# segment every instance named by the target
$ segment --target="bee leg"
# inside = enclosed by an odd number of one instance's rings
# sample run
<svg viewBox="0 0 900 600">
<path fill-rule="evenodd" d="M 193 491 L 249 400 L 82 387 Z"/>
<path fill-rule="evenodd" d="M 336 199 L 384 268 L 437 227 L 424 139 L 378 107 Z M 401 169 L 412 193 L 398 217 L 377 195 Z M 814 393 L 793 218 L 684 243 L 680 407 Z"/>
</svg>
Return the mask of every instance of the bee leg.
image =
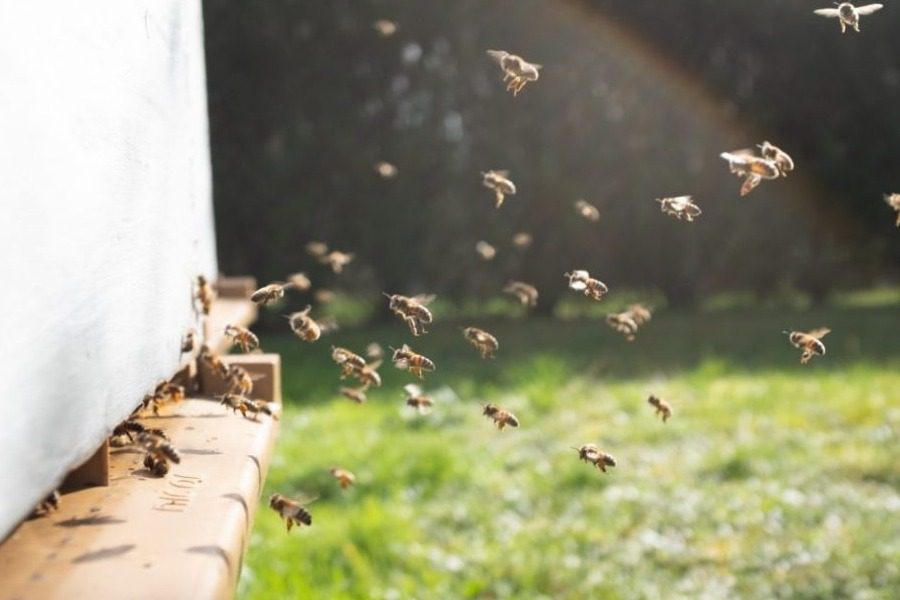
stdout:
<svg viewBox="0 0 900 600">
<path fill-rule="evenodd" d="M 500 208 L 503 203 L 505 197 L 503 193 L 499 190 L 495 190 L 496 206 L 496 208 Z"/>
<path fill-rule="evenodd" d="M 286 519 L 286 527 L 288 532 L 290 532 L 293 525 L 293 519 L 289 517 L 287 518 Z"/>
</svg>

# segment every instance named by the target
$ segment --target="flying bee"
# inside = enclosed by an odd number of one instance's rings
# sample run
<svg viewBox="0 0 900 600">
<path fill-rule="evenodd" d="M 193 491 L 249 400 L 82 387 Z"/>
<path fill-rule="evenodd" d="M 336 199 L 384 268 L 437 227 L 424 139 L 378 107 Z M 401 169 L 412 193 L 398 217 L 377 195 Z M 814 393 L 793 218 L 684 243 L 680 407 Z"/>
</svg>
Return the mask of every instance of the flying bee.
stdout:
<svg viewBox="0 0 900 600">
<path fill-rule="evenodd" d="M 362 369 L 366 366 L 366 362 L 364 358 L 345 348 L 332 346 L 332 358 L 341 368 L 341 380 L 357 371 Z"/>
<path fill-rule="evenodd" d="M 377 369 L 381 366 L 382 361 L 378 360 L 359 369 L 354 371 L 353 374 L 363 387 L 363 389 L 367 390 L 371 387 L 381 387 L 382 381 Z"/>
<path fill-rule="evenodd" d="M 463 329 L 463 335 L 468 341 L 480 351 L 482 358 L 494 358 L 494 355 L 499 348 L 499 343 L 495 336 L 481 329 L 474 327 L 468 327 Z"/>
<path fill-rule="evenodd" d="M 691 222 L 702 213 L 698 205 L 694 203 L 690 195 L 683 196 L 655 199 L 660 205 L 661 212 L 674 217 L 680 220 L 684 219 L 688 222 Z"/>
<path fill-rule="evenodd" d="M 252 393 L 254 387 L 255 381 L 264 377 L 264 375 L 251 375 L 249 371 L 240 365 L 234 364 L 228 366 L 228 370 L 226 380 L 230 388 L 230 392 L 249 397 Z"/>
<path fill-rule="evenodd" d="M 788 335 L 790 343 L 795 347 L 803 351 L 800 360 L 801 364 L 807 364 L 816 354 L 821 356 L 826 354 L 826 348 L 821 339 L 832 331 L 826 327 L 821 327 L 808 332 L 792 331 L 783 331 L 784 334 Z"/>
<path fill-rule="evenodd" d="M 337 479 L 342 489 L 344 489 L 356 483 L 356 478 L 354 474 L 348 470 L 337 467 L 332 467 L 329 471 L 332 476 Z"/>
<path fill-rule="evenodd" d="M 406 394 L 406 405 L 414 408 L 421 414 L 425 414 L 432 408 L 434 403 L 432 398 L 424 394 L 420 387 L 414 384 L 409 384 L 404 386 L 404 390 Z"/>
<path fill-rule="evenodd" d="M 518 281 L 511 281 L 502 289 L 506 293 L 515 295 L 522 305 L 530 307 L 536 307 L 538 298 L 538 290 L 532 285 Z"/>
<path fill-rule="evenodd" d="M 506 195 L 515 195 L 517 190 L 515 185 L 509 178 L 509 171 L 505 170 L 492 170 L 480 173 L 483 177 L 482 184 L 495 192 L 496 208 L 500 208 L 504 201 Z"/>
<path fill-rule="evenodd" d="M 281 282 L 273 282 L 257 290 L 250 296 L 250 300 L 258 305 L 264 306 L 276 302 L 284 297 L 285 290 L 293 287 L 293 284 L 289 282 L 285 283 Z"/>
<path fill-rule="evenodd" d="M 574 204 L 575 209 L 578 214 L 589 221 L 596 222 L 600 220 L 600 212 L 595 206 L 582 199 L 577 199 Z"/>
<path fill-rule="evenodd" d="M 177 451 L 167 439 L 154 433 L 142 432 L 137 437 L 134 444 L 141 447 L 146 453 L 143 465 L 157 476 L 163 476 L 169 471 L 169 463 L 179 464 L 181 460 L 180 454 Z"/>
<path fill-rule="evenodd" d="M 900 228 L 900 193 L 895 193 L 893 194 L 885 194 L 884 197 L 886 204 L 898 213 L 897 215 L 896 226 Z"/>
<path fill-rule="evenodd" d="M 812 11 L 817 15 L 829 18 L 838 18 L 842 33 L 845 33 L 848 27 L 860 33 L 859 21 L 861 16 L 869 15 L 883 8 L 882 4 L 876 3 L 860 6 L 856 6 L 849 2 L 841 2 L 834 8 L 829 8 L 819 9 Z"/>
<path fill-rule="evenodd" d="M 424 372 L 433 372 L 436 368 L 434 363 L 426 357 L 413 351 L 406 343 L 399 349 L 393 349 L 392 361 L 397 369 L 407 370 L 415 375 L 420 379 L 424 378 Z"/>
<path fill-rule="evenodd" d="M 502 50 L 488 50 L 487 54 L 499 64 L 504 74 L 503 82 L 507 82 L 507 91 L 511 91 L 515 97 L 524 87 L 529 82 L 533 82 L 539 80 L 539 72 L 542 67 L 540 64 L 531 63 L 518 56 Z"/>
<path fill-rule="evenodd" d="M 293 288 L 301 292 L 309 290 L 311 286 L 311 282 L 307 275 L 303 272 L 298 272 L 288 275 L 286 278 Z"/>
<path fill-rule="evenodd" d="M 364 404 L 367 400 L 366 393 L 366 388 L 364 387 L 357 388 L 341 387 L 339 391 L 345 397 L 359 404 Z"/>
<path fill-rule="evenodd" d="M 592 464 L 605 473 L 607 472 L 607 467 L 616 467 L 616 462 L 614 457 L 602 451 L 594 444 L 584 444 L 578 448 L 574 448 L 579 454 L 579 459 L 585 462 Z"/>
<path fill-rule="evenodd" d="M 648 399 L 649 404 L 654 407 L 656 416 L 661 416 L 664 423 L 672 416 L 673 412 L 670 404 L 666 401 L 654 395 L 650 395 Z"/>
<path fill-rule="evenodd" d="M 196 331 L 193 329 L 189 329 L 182 338 L 181 343 L 181 354 L 189 353 L 193 351 L 195 346 L 195 339 Z"/>
<path fill-rule="evenodd" d="M 625 311 L 629 314 L 637 326 L 641 326 L 652 319 L 652 314 L 651 309 L 642 304 L 637 303 L 628 306 Z"/>
<path fill-rule="evenodd" d="M 291 329 L 297 337 L 307 342 L 313 342 L 321 338 L 322 330 L 319 324 L 308 315 L 312 308 L 308 304 L 304 310 L 287 315 Z"/>
<path fill-rule="evenodd" d="M 377 33 L 382 37 L 389 37 L 395 34 L 398 28 L 397 24 L 393 21 L 386 19 L 379 19 L 374 22 L 372 26 Z"/>
<path fill-rule="evenodd" d="M 576 291 L 582 291 L 584 295 L 599 302 L 608 291 L 608 287 L 601 281 L 590 276 L 587 270 L 576 270 L 563 275 L 569 279 L 569 288 Z"/>
<path fill-rule="evenodd" d="M 491 419 L 499 430 L 503 430 L 508 425 L 515 428 L 519 427 L 519 421 L 513 414 L 493 404 L 490 403 L 483 406 L 483 415 Z"/>
<path fill-rule="evenodd" d="M 533 241 L 533 236 L 526 232 L 518 232 L 513 236 L 512 241 L 514 246 L 518 249 L 522 250 L 526 249 L 532 245 Z"/>
<path fill-rule="evenodd" d="M 228 324 L 225 328 L 224 332 L 226 337 L 230 338 L 233 346 L 239 346 L 244 353 L 248 352 L 259 347 L 259 340 L 257 336 L 248 329 L 241 326 Z"/>
<path fill-rule="evenodd" d="M 315 498 L 300 500 L 295 500 L 277 493 L 270 497 L 269 505 L 285 522 L 288 533 L 294 524 L 301 528 L 304 525 L 311 526 L 312 522 L 312 516 L 302 504 L 308 504 L 314 501 Z"/>
<path fill-rule="evenodd" d="M 335 274 L 339 274 L 343 272 L 344 268 L 352 262 L 354 258 L 354 253 L 349 253 L 333 250 L 325 256 L 320 259 L 321 263 L 328 265 Z"/>
<path fill-rule="evenodd" d="M 195 306 L 199 304 L 202 314 L 207 316 L 210 314 L 211 306 L 216 296 L 213 288 L 204 275 L 197 275 L 196 280 L 194 295 Z"/>
<path fill-rule="evenodd" d="M 496 249 L 490 244 L 482 240 L 476 243 L 475 249 L 482 259 L 486 261 L 490 261 L 494 259 L 496 255 Z"/>
<path fill-rule="evenodd" d="M 34 509 L 31 515 L 32 518 L 46 516 L 59 509 L 60 501 L 60 495 L 58 491 L 54 490 L 40 502 L 37 505 Z"/>
<path fill-rule="evenodd" d="M 382 347 L 376 342 L 371 342 L 366 348 L 365 353 L 366 357 L 374 361 L 382 359 L 384 356 L 384 351 Z"/>
<path fill-rule="evenodd" d="M 432 295 L 419 295 L 412 297 L 403 296 L 398 294 L 388 294 L 383 292 L 383 295 L 389 299 L 389 309 L 402 318 L 407 324 L 411 332 L 414 336 L 418 336 L 428 332 L 424 329 L 424 325 L 432 323 L 433 318 L 432 314 L 426 305 L 433 301 L 435 297 Z"/>
<path fill-rule="evenodd" d="M 794 170 L 794 162 L 790 155 L 768 141 L 764 141 L 762 144 L 758 145 L 761 155 L 765 158 L 775 163 L 782 177 L 787 177 L 788 173 Z"/>
<path fill-rule="evenodd" d="M 724 152 L 719 155 L 729 163 L 730 172 L 745 179 L 740 191 L 741 196 L 747 195 L 760 184 L 763 179 L 775 179 L 782 175 L 779 165 L 774 161 L 767 158 L 754 156 L 749 150 L 740 150 L 732 152 Z"/>
<path fill-rule="evenodd" d="M 227 381 L 229 374 L 229 368 L 222 360 L 212 353 L 208 345 L 204 344 L 201 348 L 198 357 L 208 368 L 222 380 Z"/>
<path fill-rule="evenodd" d="M 324 243 L 316 241 L 310 241 L 305 246 L 307 253 L 316 258 L 321 258 L 325 256 L 328 252 L 328 246 Z"/>
<path fill-rule="evenodd" d="M 620 313 L 611 313 L 606 315 L 606 321 L 609 326 L 622 335 L 629 341 L 634 341 L 639 326 L 630 312 L 626 311 Z"/>
<path fill-rule="evenodd" d="M 334 291 L 327 289 L 319 289 L 315 291 L 314 296 L 315 301 L 322 304 L 327 304 L 334 301 L 336 297 L 336 293 Z"/>
<path fill-rule="evenodd" d="M 375 163 L 375 170 L 382 178 L 386 179 L 390 179 L 394 177 L 398 174 L 398 170 L 396 166 L 388 162 L 384 161 L 380 161 Z"/>
</svg>

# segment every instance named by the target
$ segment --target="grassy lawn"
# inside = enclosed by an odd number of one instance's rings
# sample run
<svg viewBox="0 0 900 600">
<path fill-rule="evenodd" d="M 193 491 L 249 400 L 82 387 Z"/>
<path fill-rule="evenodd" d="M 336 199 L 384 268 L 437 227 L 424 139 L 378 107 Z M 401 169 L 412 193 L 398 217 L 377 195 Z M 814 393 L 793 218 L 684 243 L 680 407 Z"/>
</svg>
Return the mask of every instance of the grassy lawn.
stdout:
<svg viewBox="0 0 900 600">
<path fill-rule="evenodd" d="M 267 507 L 258 515 L 239 590 L 241 598 L 737 598 L 900 598 L 900 310 L 880 308 L 833 308 L 824 312 L 726 311 L 695 315 L 660 312 L 629 345 L 599 321 L 501 320 L 436 324 L 427 336 L 412 341 L 400 320 L 375 328 L 339 332 L 311 346 L 287 337 L 263 336 L 264 348 L 283 354 L 285 405 L 282 433 L 265 492 L 321 494 L 312 506 L 313 527 L 289 533 Z M 438 364 L 422 386 L 437 399 L 433 413 L 421 417 L 403 405 L 402 386 L 414 378 L 385 364 L 383 387 L 370 393 L 368 404 L 357 405 L 336 395 L 339 369 L 328 358 L 331 343 L 360 351 L 371 341 L 397 346 L 406 341 Z M 804 367 L 780 330 L 831 325 L 827 354 Z M 496 360 L 484 362 L 462 338 L 459 325 L 479 325 L 496 334 L 502 346 Z M 572 446 L 593 441 L 617 458 L 618 466 L 605 475 L 578 460 Z M 495 402 L 517 414 L 521 428 L 499 432 L 481 415 L 480 402 Z M 645 400 L 650 392 L 669 400 L 676 414 L 666 425 L 656 419 Z M 343 492 L 327 471 L 336 464 L 356 472 L 358 485 Z"/>
</svg>

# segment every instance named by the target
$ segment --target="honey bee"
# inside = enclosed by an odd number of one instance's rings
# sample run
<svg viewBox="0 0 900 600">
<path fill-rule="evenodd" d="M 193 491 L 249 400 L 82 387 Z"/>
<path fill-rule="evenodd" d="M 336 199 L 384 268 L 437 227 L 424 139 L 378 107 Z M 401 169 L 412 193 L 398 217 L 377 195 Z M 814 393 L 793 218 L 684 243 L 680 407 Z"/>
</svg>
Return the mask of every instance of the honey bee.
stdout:
<svg viewBox="0 0 900 600">
<path fill-rule="evenodd" d="M 876 3 L 860 6 L 858 7 L 849 2 L 841 2 L 834 8 L 829 8 L 819 9 L 812 11 L 817 15 L 829 18 L 838 18 L 842 33 L 845 33 L 848 27 L 860 33 L 859 23 L 860 17 L 871 14 L 883 8 L 882 4 Z"/>
<path fill-rule="evenodd" d="M 607 472 L 607 467 L 616 467 L 616 462 L 613 456 L 603 452 L 594 444 L 584 444 L 578 448 L 574 448 L 579 454 L 580 460 L 592 464 L 605 473 Z"/>
<path fill-rule="evenodd" d="M 655 199 L 660 205 L 661 212 L 671 216 L 691 222 L 702 213 L 698 205 L 694 203 L 690 195 L 683 196 Z"/>
<path fill-rule="evenodd" d="M 355 388 L 345 387 L 341 387 L 340 392 L 343 396 L 359 404 L 364 404 L 367 400 L 366 391 L 366 387 Z"/>
<path fill-rule="evenodd" d="M 367 364 L 360 369 L 356 370 L 353 374 L 366 390 L 370 387 L 380 387 L 382 383 L 381 378 L 377 370 L 381 365 L 383 361 L 379 360 L 369 364 Z"/>
<path fill-rule="evenodd" d="M 230 388 L 230 392 L 249 397 L 252 393 L 255 381 L 264 377 L 263 375 L 252 375 L 243 367 L 239 365 L 233 364 L 226 367 L 228 368 L 226 380 Z"/>
<path fill-rule="evenodd" d="M 195 346 L 195 339 L 196 331 L 193 329 L 191 329 L 186 332 L 182 338 L 181 343 L 181 354 L 189 353 L 193 351 Z"/>
<path fill-rule="evenodd" d="M 511 281 L 502 289 L 506 293 L 515 295 L 522 305 L 530 307 L 536 307 L 538 298 L 538 290 L 532 285 L 518 281 Z"/>
<path fill-rule="evenodd" d="M 142 404 L 144 410 L 151 409 L 154 415 L 159 415 L 159 408 L 167 404 L 179 402 L 184 400 L 186 396 L 185 388 L 182 386 L 169 381 L 161 381 L 154 389 L 153 393 L 145 395 Z"/>
<path fill-rule="evenodd" d="M 385 179 L 389 179 L 394 178 L 398 174 L 398 170 L 396 166 L 388 162 L 384 161 L 380 161 L 375 163 L 375 170 L 381 177 Z"/>
<path fill-rule="evenodd" d="M 496 208 L 500 208 L 504 201 L 506 195 L 515 195 L 517 190 L 515 185 L 509 178 L 509 171 L 505 170 L 492 170 L 480 173 L 483 178 L 482 184 L 495 192 Z"/>
<path fill-rule="evenodd" d="M 311 282 L 307 275 L 303 272 L 297 272 L 287 276 L 287 280 L 292 286 L 295 289 L 302 292 L 309 290 L 311 286 Z"/>
<path fill-rule="evenodd" d="M 476 243 L 475 249 L 482 259 L 486 261 L 490 261 L 494 259 L 496 255 L 496 250 L 493 246 L 483 240 Z"/>
<path fill-rule="evenodd" d="M 648 399 L 649 404 L 654 407 L 656 416 L 661 416 L 664 423 L 671 417 L 673 412 L 670 404 L 664 400 L 654 395 L 650 395 Z"/>
<path fill-rule="evenodd" d="M 414 408 L 421 414 L 425 414 L 432 408 L 434 403 L 432 398 L 424 394 L 419 386 L 412 384 L 404 385 L 404 390 L 406 394 L 406 405 Z"/>
<path fill-rule="evenodd" d="M 381 360 L 384 356 L 384 351 L 382 347 L 376 342 L 371 342 L 366 348 L 365 353 L 367 358 L 373 360 Z"/>
<path fill-rule="evenodd" d="M 628 311 L 624 311 L 620 313 L 611 313 L 606 315 L 606 323 L 617 332 L 621 334 L 629 341 L 634 341 L 639 326 L 632 314 Z"/>
<path fill-rule="evenodd" d="M 293 283 L 273 282 L 257 290 L 251 295 L 250 300 L 258 305 L 264 306 L 276 302 L 284 297 L 285 290 L 293 287 Z"/>
<path fill-rule="evenodd" d="M 131 445 L 135 442 L 135 435 L 142 433 L 150 433 L 166 440 L 169 439 L 163 430 L 158 428 L 148 428 L 137 421 L 133 419 L 128 419 L 115 427 L 110 437 L 110 445 L 113 447 L 123 447 Z"/>
<path fill-rule="evenodd" d="M 212 353 L 208 345 L 204 344 L 201 348 L 198 357 L 207 367 L 223 381 L 227 381 L 229 374 L 229 367 L 220 359 Z"/>
<path fill-rule="evenodd" d="M 32 518 L 46 516 L 59 509 L 60 501 L 60 495 L 58 491 L 54 490 L 40 502 L 37 505 L 33 511 L 31 516 Z"/>
<path fill-rule="evenodd" d="M 244 418 L 250 419 L 256 421 L 259 414 L 265 414 L 277 420 L 277 417 L 271 410 L 265 402 L 257 400 L 252 400 L 244 396 L 238 394 L 228 393 L 221 396 L 220 404 L 232 409 L 234 414 L 240 412 Z"/>
<path fill-rule="evenodd" d="M 207 316 L 210 314 L 211 306 L 216 296 L 215 291 L 204 275 L 197 275 L 194 296 L 195 303 L 199 303 L 202 314 Z"/>
<path fill-rule="evenodd" d="M 318 340 L 321 336 L 322 330 L 319 324 L 308 315 L 312 308 L 308 304 L 304 310 L 287 315 L 291 329 L 297 337 L 307 342 L 313 342 Z"/>
<path fill-rule="evenodd" d="M 513 236 L 512 241 L 514 245 L 517 249 L 524 250 L 531 246 L 533 242 L 533 236 L 526 232 L 518 232 Z"/>
<path fill-rule="evenodd" d="M 322 258 L 327 254 L 328 250 L 328 246 L 324 243 L 316 241 L 310 241 L 305 246 L 307 253 L 316 258 Z"/>
<path fill-rule="evenodd" d="M 490 403 L 482 406 L 483 410 L 483 415 L 491 419 L 499 430 L 503 430 L 508 425 L 515 428 L 519 427 L 519 421 L 513 414 L 493 404 Z"/>
<path fill-rule="evenodd" d="M 305 526 L 311 526 L 312 522 L 311 514 L 301 505 L 310 503 L 315 499 L 303 500 L 294 500 L 280 494 L 276 493 L 270 496 L 269 505 L 285 522 L 288 533 L 295 524 L 299 527 Z"/>
<path fill-rule="evenodd" d="M 468 327 L 463 329 L 463 336 L 476 348 L 480 351 L 482 358 L 494 358 L 494 355 L 499 348 L 499 343 L 495 336 L 481 329 L 473 327 Z"/>
<path fill-rule="evenodd" d="M 397 369 L 407 370 L 415 375 L 420 379 L 424 378 L 423 372 L 433 372 L 436 368 L 434 362 L 423 355 L 415 353 L 406 343 L 399 349 L 393 349 L 392 361 Z"/>
<path fill-rule="evenodd" d="M 351 375 L 356 371 L 363 369 L 367 364 L 364 358 L 345 348 L 332 346 L 332 358 L 341 368 L 341 380 Z"/>
<path fill-rule="evenodd" d="M 224 332 L 226 337 L 230 338 L 233 346 L 239 346 L 244 353 L 248 352 L 259 347 L 259 340 L 257 336 L 248 329 L 241 326 L 228 324 L 225 328 Z"/>
<path fill-rule="evenodd" d="M 388 294 L 383 292 L 383 295 L 389 299 L 389 309 L 402 318 L 407 324 L 411 332 L 414 336 L 418 336 L 428 332 L 424 329 L 424 325 L 432 323 L 433 315 L 426 306 L 436 298 L 432 295 L 420 295 L 412 297 L 403 296 L 398 294 Z"/>
<path fill-rule="evenodd" d="M 728 162 L 731 173 L 745 178 L 740 191 L 741 196 L 747 195 L 760 184 L 763 179 L 771 180 L 783 176 L 778 163 L 768 158 L 754 156 L 749 150 L 739 150 L 732 152 L 724 152 L 719 155 Z"/>
<path fill-rule="evenodd" d="M 164 476 L 169 470 L 169 463 L 179 464 L 182 461 L 180 455 L 168 440 L 164 437 L 148 432 L 141 432 L 137 437 L 134 444 L 140 447 L 146 452 L 144 462 L 144 466 L 154 474 L 159 477 Z"/>
<path fill-rule="evenodd" d="M 487 54 L 499 64 L 504 74 L 503 82 L 507 82 L 507 91 L 511 91 L 515 97 L 524 87 L 529 82 L 533 82 L 539 80 L 539 72 L 542 67 L 540 64 L 531 63 L 518 56 L 502 50 L 488 50 Z"/>
<path fill-rule="evenodd" d="M 898 213 L 897 215 L 896 226 L 900 228 L 900 193 L 895 193 L 893 194 L 885 194 L 884 197 L 886 204 Z"/>
<path fill-rule="evenodd" d="M 641 326 L 652 319 L 652 315 L 651 309 L 640 303 L 638 303 L 627 306 L 626 311 L 637 325 Z"/>
<path fill-rule="evenodd" d="M 382 37 L 389 37 L 395 34 L 398 28 L 397 24 L 393 21 L 385 19 L 380 19 L 373 22 L 373 27 L 378 34 Z"/>
<path fill-rule="evenodd" d="M 354 474 L 348 470 L 337 467 L 332 467 L 329 472 L 336 479 L 343 490 L 356 483 L 356 478 Z"/>
<path fill-rule="evenodd" d="M 351 263 L 355 256 L 353 253 L 349 253 L 333 250 L 321 258 L 320 262 L 329 266 L 336 275 L 342 273 L 344 268 Z"/>
<path fill-rule="evenodd" d="M 601 281 L 590 276 L 587 270 L 576 270 L 563 275 L 569 279 L 569 288 L 576 291 L 582 291 L 584 295 L 599 302 L 608 291 L 608 287 Z"/>
<path fill-rule="evenodd" d="M 784 334 L 788 335 L 790 343 L 795 347 L 803 351 L 800 360 L 801 364 L 807 364 L 816 354 L 821 356 L 826 354 L 826 348 L 821 339 L 832 331 L 826 327 L 821 327 L 808 332 L 792 331 L 783 331 Z"/>
<path fill-rule="evenodd" d="M 790 155 L 768 141 L 765 141 L 757 146 L 760 150 L 761 155 L 765 158 L 775 163 L 782 177 L 787 177 L 789 172 L 794 171 L 794 162 Z"/>
<path fill-rule="evenodd" d="M 577 213 L 588 221 L 595 222 L 599 221 L 600 217 L 600 212 L 595 206 L 582 199 L 580 199 L 575 201 L 574 206 Z"/>
</svg>

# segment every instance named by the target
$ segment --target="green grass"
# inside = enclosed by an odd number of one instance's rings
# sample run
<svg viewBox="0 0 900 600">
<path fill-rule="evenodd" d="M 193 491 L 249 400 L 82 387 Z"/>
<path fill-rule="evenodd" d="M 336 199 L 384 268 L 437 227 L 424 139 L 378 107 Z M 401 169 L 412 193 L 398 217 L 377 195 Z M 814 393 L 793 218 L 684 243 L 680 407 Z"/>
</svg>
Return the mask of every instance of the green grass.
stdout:
<svg viewBox="0 0 900 600">
<path fill-rule="evenodd" d="M 285 407 L 281 437 L 266 485 L 266 493 L 319 493 L 321 498 L 310 506 L 314 526 L 287 534 L 277 516 L 266 508 L 258 515 L 239 589 L 241 598 L 740 598 L 900 598 L 900 315 L 896 309 L 831 308 L 826 312 L 725 311 L 699 315 L 660 312 L 630 345 L 597 321 L 507 320 L 480 323 L 501 339 L 499 358 L 483 362 L 457 331 L 462 323 L 438 325 L 424 338 L 411 340 L 399 321 L 368 330 L 342 331 L 311 346 L 285 337 L 263 337 L 265 348 L 283 354 Z M 383 387 L 371 393 L 368 404 L 358 406 L 337 396 L 337 368 L 329 359 L 330 343 L 361 350 L 372 340 L 396 346 L 406 341 L 438 363 L 424 385 L 438 400 L 433 414 L 421 417 L 404 408 L 402 388 L 412 377 L 385 364 Z M 804 367 L 780 330 L 831 325 L 827 355 Z M 594 441 L 616 457 L 619 465 L 606 476 L 578 461 L 572 446 Z M 480 414 L 480 401 L 509 407 L 523 423 L 518 430 L 498 432 Z M 671 401 L 676 415 L 666 425 L 655 419 L 645 397 L 652 391 Z M 356 472 L 359 485 L 342 492 L 326 470 L 336 464 Z"/>
</svg>

